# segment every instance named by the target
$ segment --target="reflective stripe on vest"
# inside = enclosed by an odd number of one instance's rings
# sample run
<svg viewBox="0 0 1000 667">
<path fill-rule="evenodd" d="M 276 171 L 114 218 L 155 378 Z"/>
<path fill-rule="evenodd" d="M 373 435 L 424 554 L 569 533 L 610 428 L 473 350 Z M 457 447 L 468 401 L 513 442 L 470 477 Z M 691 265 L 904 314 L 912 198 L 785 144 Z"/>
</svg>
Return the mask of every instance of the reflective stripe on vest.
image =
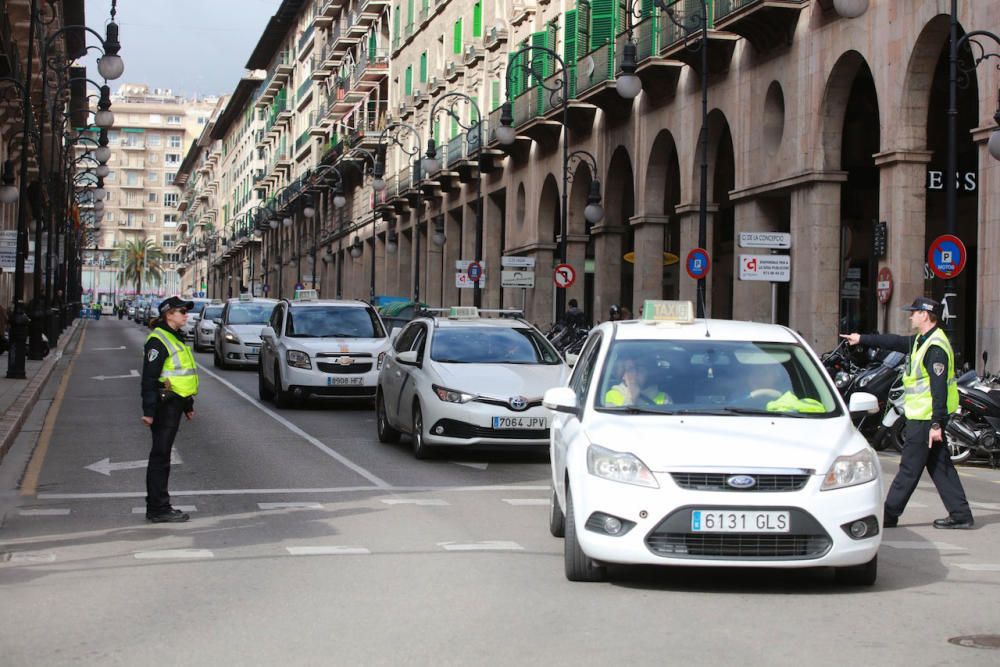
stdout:
<svg viewBox="0 0 1000 667">
<path fill-rule="evenodd" d="M 154 337 L 165 346 L 169 354 L 163 365 L 159 379 L 162 383 L 169 379 L 171 391 L 181 397 L 188 397 L 197 393 L 199 382 L 194 357 L 189 347 L 170 336 L 163 335 L 159 329 L 154 329 L 147 338 L 147 342 Z"/>
<path fill-rule="evenodd" d="M 625 395 L 618 389 L 614 387 L 607 391 L 605 397 L 605 405 L 614 406 L 625 406 Z M 652 396 L 645 396 L 655 404 L 660 405 L 666 404 L 666 394 L 663 392 L 659 392 Z"/>
<path fill-rule="evenodd" d="M 958 409 L 959 399 L 954 368 L 954 354 L 948 338 L 940 329 L 936 329 L 918 349 L 916 339 L 903 377 L 904 399 L 904 412 L 907 419 L 926 421 L 933 417 L 933 402 L 929 378 L 923 364 L 927 351 L 933 346 L 940 346 L 946 353 L 948 360 L 946 372 L 948 377 L 947 400 L 947 410 L 950 415 Z"/>
</svg>

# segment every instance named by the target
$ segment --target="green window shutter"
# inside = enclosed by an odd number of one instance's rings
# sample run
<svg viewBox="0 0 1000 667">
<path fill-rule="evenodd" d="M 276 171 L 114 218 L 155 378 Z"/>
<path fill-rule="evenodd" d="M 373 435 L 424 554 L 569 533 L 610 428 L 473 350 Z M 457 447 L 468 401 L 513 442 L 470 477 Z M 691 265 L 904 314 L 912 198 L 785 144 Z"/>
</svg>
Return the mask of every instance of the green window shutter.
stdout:
<svg viewBox="0 0 1000 667">
<path fill-rule="evenodd" d="M 414 0 L 408 0 L 407 25 L 408 27 L 412 25 L 414 21 Z"/>
<path fill-rule="evenodd" d="M 433 124 L 433 128 L 432 132 L 435 143 L 440 143 L 440 122 L 435 120 Z"/>
<path fill-rule="evenodd" d="M 578 0 L 577 9 L 577 27 L 578 31 L 577 38 L 577 57 L 578 59 L 590 51 L 590 29 L 591 9 L 590 0 Z"/>
<path fill-rule="evenodd" d="M 404 94 L 408 96 L 412 94 L 412 76 L 413 72 L 412 69 L 412 65 L 408 65 L 405 71 L 404 86 Z"/>
<path fill-rule="evenodd" d="M 550 60 L 547 54 L 540 49 L 546 46 L 547 42 L 547 33 L 544 31 L 540 31 L 531 34 L 531 43 L 532 47 L 539 47 L 538 51 L 533 48 L 531 52 L 531 57 L 532 85 L 540 85 L 546 77 L 548 73 L 548 61 Z"/>
<path fill-rule="evenodd" d="M 500 98 L 501 93 L 500 82 L 499 80 L 493 80 L 491 83 L 491 110 L 499 108 L 502 102 Z"/>
<path fill-rule="evenodd" d="M 450 122 L 450 138 L 453 138 L 458 135 L 459 131 L 459 126 L 457 120 L 453 117 L 451 117 Z"/>
<path fill-rule="evenodd" d="M 429 9 L 429 0 L 422 0 L 421 3 L 421 7 L 424 11 Z"/>
<path fill-rule="evenodd" d="M 482 37 L 482 0 L 478 0 L 475 4 L 473 10 L 473 37 Z"/>
<path fill-rule="evenodd" d="M 453 54 L 462 54 L 462 20 L 460 19 L 454 23 L 453 36 Z"/>
<path fill-rule="evenodd" d="M 567 68 L 569 77 L 570 98 L 575 97 L 576 81 L 577 45 L 577 10 L 568 10 L 564 16 L 565 23 L 564 29 L 563 58 Z"/>
<path fill-rule="evenodd" d="M 641 18 L 647 18 L 654 15 L 655 9 L 655 0 L 641 0 L 641 10 L 640 12 Z"/>
<path fill-rule="evenodd" d="M 427 83 L 427 52 L 425 51 L 420 54 L 419 69 L 420 83 Z"/>
<path fill-rule="evenodd" d="M 393 23 L 394 27 L 393 29 L 394 41 L 398 42 L 400 37 L 401 9 L 398 5 L 393 13 Z"/>
<path fill-rule="evenodd" d="M 369 63 L 375 62 L 377 47 L 377 33 L 373 31 L 369 34 L 368 47 L 368 55 Z"/>
<path fill-rule="evenodd" d="M 591 5 L 590 30 L 590 41 L 589 50 L 592 51 L 614 40 L 615 33 L 615 26 L 617 19 L 618 0 L 592 0 Z"/>
</svg>

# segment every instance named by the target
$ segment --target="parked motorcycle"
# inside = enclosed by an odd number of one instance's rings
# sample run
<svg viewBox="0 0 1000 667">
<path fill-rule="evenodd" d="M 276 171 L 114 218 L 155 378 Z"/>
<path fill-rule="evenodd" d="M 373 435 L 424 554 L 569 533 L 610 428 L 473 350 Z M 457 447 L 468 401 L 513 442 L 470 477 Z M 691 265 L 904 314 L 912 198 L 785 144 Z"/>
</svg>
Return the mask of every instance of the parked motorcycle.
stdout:
<svg viewBox="0 0 1000 667">
<path fill-rule="evenodd" d="M 884 410 L 888 404 L 891 387 L 901 378 L 901 372 L 905 365 L 906 355 L 899 352 L 869 348 L 860 358 L 854 355 L 844 340 L 832 351 L 824 355 L 822 359 L 836 386 L 845 400 L 849 400 L 850 395 L 859 391 L 873 394 L 878 398 L 880 407 Z M 884 441 L 881 432 L 881 421 L 872 415 L 862 414 L 854 417 L 855 426 L 866 436 L 877 450 Z M 880 410 L 879 414 L 885 414 Z"/>
<path fill-rule="evenodd" d="M 981 378 L 972 370 L 958 379 L 959 409 L 949 420 L 945 430 L 952 460 L 957 463 L 974 457 L 988 460 L 993 468 L 1000 466 L 1000 374 L 989 375 L 986 370 L 987 354 L 983 352 L 984 372 Z"/>
</svg>

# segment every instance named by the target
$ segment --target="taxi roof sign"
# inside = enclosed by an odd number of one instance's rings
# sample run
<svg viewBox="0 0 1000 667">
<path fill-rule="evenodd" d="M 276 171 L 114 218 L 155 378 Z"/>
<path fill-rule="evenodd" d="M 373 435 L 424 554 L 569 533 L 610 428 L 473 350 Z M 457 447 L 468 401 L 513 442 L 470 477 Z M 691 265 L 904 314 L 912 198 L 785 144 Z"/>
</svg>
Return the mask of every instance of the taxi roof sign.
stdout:
<svg viewBox="0 0 1000 667">
<path fill-rule="evenodd" d="M 250 293 L 246 292 L 244 292 L 239 295 L 239 301 L 242 302 L 247 302 L 252 301 L 253 297 Z"/>
<path fill-rule="evenodd" d="M 692 302 L 687 301 L 645 300 L 643 307 L 642 320 L 646 322 L 672 322 L 678 324 L 689 324 L 694 322 L 695 316 Z"/>
<path fill-rule="evenodd" d="M 449 309 L 448 317 L 451 319 L 479 319 L 479 310 L 474 306 L 454 306 Z"/>
<path fill-rule="evenodd" d="M 318 299 L 318 291 L 315 289 L 300 289 L 294 291 L 293 300 L 298 301 L 310 301 Z"/>
</svg>

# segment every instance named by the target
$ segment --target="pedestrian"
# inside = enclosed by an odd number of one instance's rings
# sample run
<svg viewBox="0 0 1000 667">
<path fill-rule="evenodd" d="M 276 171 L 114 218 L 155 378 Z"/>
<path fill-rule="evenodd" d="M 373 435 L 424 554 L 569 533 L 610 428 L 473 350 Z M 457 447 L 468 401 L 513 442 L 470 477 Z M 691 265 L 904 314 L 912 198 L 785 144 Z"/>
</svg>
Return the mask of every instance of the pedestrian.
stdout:
<svg viewBox="0 0 1000 667">
<path fill-rule="evenodd" d="M 95 301 L 92 306 L 93 318 L 96 320 L 100 320 L 102 308 L 99 302 Z"/>
<path fill-rule="evenodd" d="M 191 349 L 183 342 L 180 331 L 195 303 L 173 296 L 159 303 L 159 316 L 152 321 L 153 329 L 146 339 L 141 384 L 143 423 L 151 428 L 152 444 L 146 473 L 146 519 L 155 523 L 188 521 L 189 515 L 171 507 L 168 489 L 171 453 L 182 415 L 190 420 L 194 417 L 193 401 L 198 389 L 198 379 L 195 361 Z"/>
<path fill-rule="evenodd" d="M 583 328 L 587 328 L 585 313 L 579 307 L 577 299 L 570 299 L 568 302 L 568 307 L 563 316 L 563 324 L 568 327 Z"/>
<path fill-rule="evenodd" d="M 841 335 L 851 345 L 861 344 L 889 349 L 909 354 L 903 379 L 904 395 L 904 412 L 907 419 L 899 469 L 890 487 L 884 506 L 884 527 L 895 527 L 925 468 L 929 473 L 949 516 L 933 521 L 934 528 L 949 529 L 966 529 L 974 527 L 974 520 L 962 484 L 947 447 L 944 434 L 949 416 L 957 410 L 959 400 L 955 375 L 954 354 L 949 340 L 939 325 L 942 310 L 940 302 L 924 297 L 918 297 L 905 310 L 910 311 L 910 323 L 916 334 L 912 336 L 865 334 L 854 333 Z"/>
<path fill-rule="evenodd" d="M 609 314 L 609 321 L 620 321 L 623 319 L 621 309 L 617 304 L 610 305 Z"/>
</svg>

